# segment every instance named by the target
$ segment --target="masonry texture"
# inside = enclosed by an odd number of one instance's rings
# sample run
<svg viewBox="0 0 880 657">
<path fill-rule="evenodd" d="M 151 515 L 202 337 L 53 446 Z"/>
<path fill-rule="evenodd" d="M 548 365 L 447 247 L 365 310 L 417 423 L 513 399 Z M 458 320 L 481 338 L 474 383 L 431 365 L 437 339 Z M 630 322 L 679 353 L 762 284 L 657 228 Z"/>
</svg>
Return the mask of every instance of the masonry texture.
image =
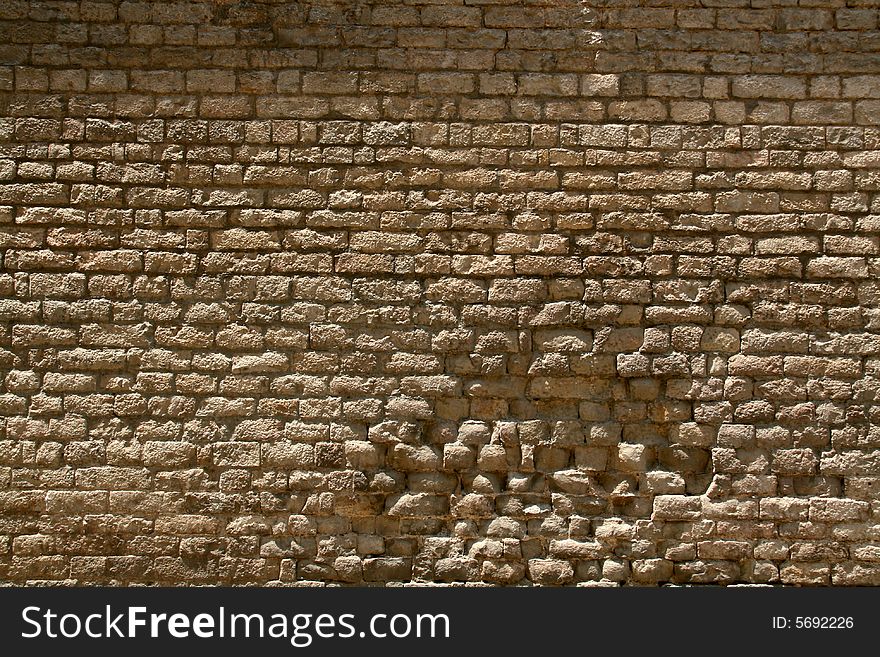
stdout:
<svg viewBox="0 0 880 657">
<path fill-rule="evenodd" d="M 314 584 L 453 583 L 598 585 L 684 583 L 880 584 L 880 123 L 880 37 L 877 0 L 459 0 L 133 2 L 1 0 L 0 28 L 0 581 L 23 584 Z"/>
</svg>

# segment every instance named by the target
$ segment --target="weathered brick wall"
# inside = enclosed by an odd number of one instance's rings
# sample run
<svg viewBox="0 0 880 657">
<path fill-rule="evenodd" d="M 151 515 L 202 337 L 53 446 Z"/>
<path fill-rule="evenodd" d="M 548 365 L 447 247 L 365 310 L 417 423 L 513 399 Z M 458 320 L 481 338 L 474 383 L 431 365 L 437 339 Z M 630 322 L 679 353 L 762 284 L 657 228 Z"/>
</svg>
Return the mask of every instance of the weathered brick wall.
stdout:
<svg viewBox="0 0 880 657">
<path fill-rule="evenodd" d="M 876 0 L 462 0 L 134 2 L 2 0 L 0 12 L 0 579 L 7 582 L 226 584 L 302 582 L 695 583 L 880 584 L 880 99 L 880 38 Z"/>
</svg>

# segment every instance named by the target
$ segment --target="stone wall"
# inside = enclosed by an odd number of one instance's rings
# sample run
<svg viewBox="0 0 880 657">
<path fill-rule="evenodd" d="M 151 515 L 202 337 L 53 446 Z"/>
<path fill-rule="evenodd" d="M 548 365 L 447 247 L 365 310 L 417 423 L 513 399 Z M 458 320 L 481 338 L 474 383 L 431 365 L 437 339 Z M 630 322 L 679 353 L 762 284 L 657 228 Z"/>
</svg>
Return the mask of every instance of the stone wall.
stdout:
<svg viewBox="0 0 880 657">
<path fill-rule="evenodd" d="M 457 582 L 588 585 L 682 583 L 880 584 L 880 104 L 880 35 L 876 0 L 240 0 L 131 2 L 2 0 L 0 18 L 0 580 L 13 583 L 218 584 Z"/>
</svg>

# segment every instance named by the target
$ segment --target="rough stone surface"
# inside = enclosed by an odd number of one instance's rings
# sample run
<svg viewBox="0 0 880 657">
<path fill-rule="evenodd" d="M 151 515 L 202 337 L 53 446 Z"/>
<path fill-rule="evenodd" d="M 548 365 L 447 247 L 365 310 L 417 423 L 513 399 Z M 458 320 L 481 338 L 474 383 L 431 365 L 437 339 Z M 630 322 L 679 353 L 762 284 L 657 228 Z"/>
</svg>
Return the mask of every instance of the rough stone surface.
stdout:
<svg viewBox="0 0 880 657">
<path fill-rule="evenodd" d="M 880 32 L 874 0 L 344 0 L 80 1 L 2 0 L 0 15 L 0 581 L 33 584 L 311 584 L 462 583 L 560 585 L 699 583 L 880 584 Z"/>
</svg>

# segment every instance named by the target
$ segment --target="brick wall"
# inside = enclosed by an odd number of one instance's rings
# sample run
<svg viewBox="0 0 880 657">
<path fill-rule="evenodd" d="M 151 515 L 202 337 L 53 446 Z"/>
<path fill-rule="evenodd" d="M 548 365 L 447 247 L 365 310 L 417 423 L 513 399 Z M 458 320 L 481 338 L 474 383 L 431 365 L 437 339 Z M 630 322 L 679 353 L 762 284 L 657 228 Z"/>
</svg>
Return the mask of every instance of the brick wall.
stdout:
<svg viewBox="0 0 880 657">
<path fill-rule="evenodd" d="M 551 584 L 688 583 L 880 584 L 880 77 L 880 38 L 876 0 L 458 0 L 133 2 L 2 0 L 0 17 L 0 579 L 7 582 L 211 584 L 441 582 Z"/>
</svg>

